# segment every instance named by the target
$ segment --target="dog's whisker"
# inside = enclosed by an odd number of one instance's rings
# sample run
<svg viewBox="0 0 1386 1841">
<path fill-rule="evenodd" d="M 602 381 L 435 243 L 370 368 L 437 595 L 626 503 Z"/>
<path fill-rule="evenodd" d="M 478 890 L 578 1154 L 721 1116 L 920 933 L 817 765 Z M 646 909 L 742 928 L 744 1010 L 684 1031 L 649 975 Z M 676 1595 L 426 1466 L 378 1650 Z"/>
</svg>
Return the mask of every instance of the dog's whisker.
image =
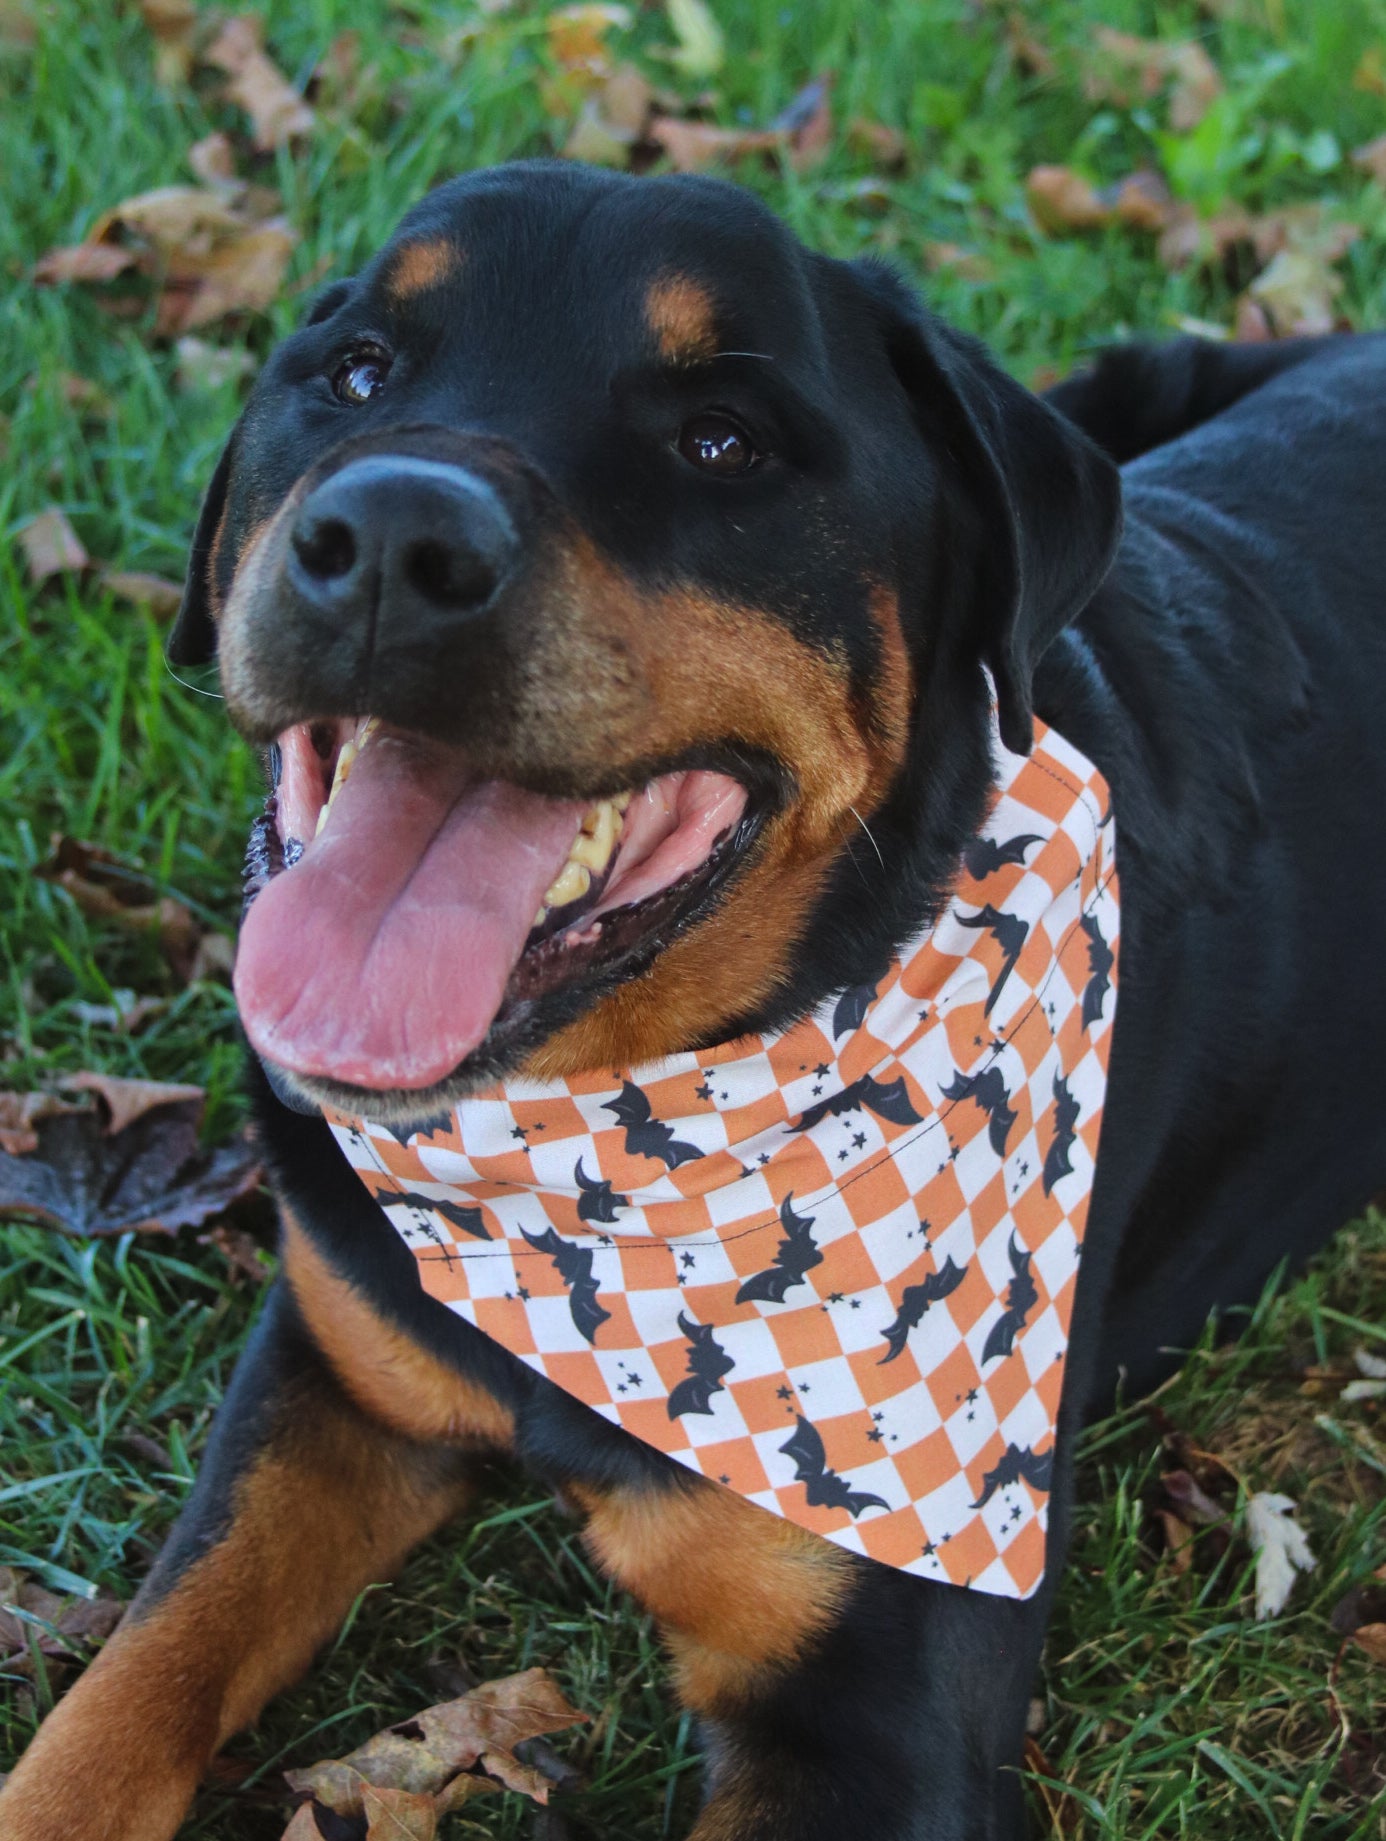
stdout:
<svg viewBox="0 0 1386 1841">
<path fill-rule="evenodd" d="M 166 653 L 160 652 L 164 667 L 169 676 L 184 689 L 213 700 L 225 701 L 223 693 L 203 688 L 179 676 L 169 660 Z"/>
<path fill-rule="evenodd" d="M 882 869 L 886 869 L 885 860 L 880 848 L 870 829 L 854 806 L 849 807 L 849 809 L 866 836 L 876 854 Z"/>
</svg>

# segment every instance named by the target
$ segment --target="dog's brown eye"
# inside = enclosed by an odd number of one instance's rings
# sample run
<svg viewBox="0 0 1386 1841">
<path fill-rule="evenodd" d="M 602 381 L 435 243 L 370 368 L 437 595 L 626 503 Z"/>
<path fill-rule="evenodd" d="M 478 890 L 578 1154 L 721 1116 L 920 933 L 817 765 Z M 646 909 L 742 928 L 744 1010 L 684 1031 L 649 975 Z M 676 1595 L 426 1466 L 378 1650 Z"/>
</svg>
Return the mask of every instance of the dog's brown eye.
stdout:
<svg viewBox="0 0 1386 1841">
<path fill-rule="evenodd" d="M 759 461 L 760 456 L 746 431 L 729 416 L 707 413 L 695 417 L 685 424 L 679 435 L 678 448 L 683 458 L 699 469 L 725 477 L 746 473 Z"/>
<path fill-rule="evenodd" d="M 390 368 L 389 357 L 376 347 L 351 352 L 333 375 L 332 386 L 334 393 L 341 402 L 354 406 L 366 402 L 382 388 Z"/>
</svg>

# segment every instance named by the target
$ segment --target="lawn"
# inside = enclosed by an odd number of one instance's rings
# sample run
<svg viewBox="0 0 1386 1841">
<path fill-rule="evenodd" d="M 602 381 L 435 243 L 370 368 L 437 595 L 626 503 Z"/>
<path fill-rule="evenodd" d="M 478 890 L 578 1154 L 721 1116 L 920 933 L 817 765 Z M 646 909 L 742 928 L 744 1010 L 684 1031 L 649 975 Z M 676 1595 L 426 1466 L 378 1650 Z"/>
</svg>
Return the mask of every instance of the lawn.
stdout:
<svg viewBox="0 0 1386 1841">
<path fill-rule="evenodd" d="M 227 68 L 181 58 L 177 6 L 163 0 L 161 54 L 137 5 L 0 0 L 0 913 L 3 917 L 3 1088 L 28 1093 L 81 1069 L 202 1085 L 210 1140 L 239 1129 L 239 1057 L 231 998 L 213 950 L 194 977 L 160 928 L 101 913 L 37 870 L 55 832 L 102 846 L 135 874 L 139 900 L 181 903 L 193 932 L 233 930 L 244 832 L 261 796 L 258 763 L 222 724 L 213 676 L 179 681 L 164 664 L 160 622 L 104 570 L 179 578 L 198 499 L 255 365 L 322 279 L 351 271 L 425 188 L 463 168 L 563 150 L 581 120 L 589 147 L 641 164 L 662 157 L 648 130 L 615 124 L 610 68 L 632 64 L 641 112 L 748 133 L 782 118 L 777 150 L 733 157 L 732 171 L 832 254 L 885 253 L 921 279 L 941 312 L 987 338 L 1021 379 L 1042 383 L 1122 333 L 1386 326 L 1386 155 L 1352 156 L 1386 129 L 1386 0 L 1042 0 L 1010 7 L 977 0 L 713 0 L 726 48 L 670 61 L 671 21 L 658 3 L 557 25 L 533 0 L 440 4 L 313 0 L 264 9 L 264 46 L 316 111 L 301 135 L 258 152 Z M 1239 1343 L 1196 1350 L 1154 1405 L 1132 1404 L 1088 1435 L 1077 1538 L 1032 1715 L 1031 1796 L 1040 1831 L 1114 1837 L 1386 1839 L 1386 1673 L 1329 1623 L 1334 1604 L 1386 1561 L 1386 1416 L 1380 1399 L 1344 1397 L 1357 1350 L 1386 1355 L 1386 1220 L 1355 1222 L 1304 1279 L 1265 1296 Z M 692 1739 L 667 1700 L 651 1629 L 592 1573 L 571 1524 L 513 1479 L 499 1476 L 478 1520 L 435 1541 L 393 1586 L 366 1594 L 330 1655 L 231 1749 L 244 1762 L 201 1796 L 188 1835 L 270 1841 L 285 1821 L 277 1771 L 332 1755 L 475 1678 L 547 1663 L 594 1724 L 557 1743 L 585 1778 L 546 1831 L 518 1797 L 497 1798 L 451 1834 L 653 1837 L 684 1833 L 696 1798 Z M 0 1560 L 58 1592 L 131 1594 L 180 1505 L 262 1286 L 195 1231 L 83 1243 L 19 1222 L 0 1229 Z M 270 299 L 193 325 L 198 252 L 155 241 L 126 272 L 102 284 L 35 285 L 43 252 L 80 243 L 104 211 L 153 188 L 195 184 L 188 150 L 215 133 L 224 208 L 288 254 Z M 1319 1561 L 1274 1621 L 1255 1622 L 1247 1547 L 1216 1527 L 1179 1547 L 1168 1472 L 1190 1472 L 1233 1517 L 1248 1492 L 1275 1488 L 1295 1498 Z M 0 1771 L 64 1677 L 30 1662 L 0 1677 Z M 21 528 L 49 507 L 62 510 L 91 562 L 37 582 Z M 1100 25 L 1152 41 L 1143 51 L 1098 33 Z M 804 86 L 833 74 L 828 103 Z"/>
</svg>

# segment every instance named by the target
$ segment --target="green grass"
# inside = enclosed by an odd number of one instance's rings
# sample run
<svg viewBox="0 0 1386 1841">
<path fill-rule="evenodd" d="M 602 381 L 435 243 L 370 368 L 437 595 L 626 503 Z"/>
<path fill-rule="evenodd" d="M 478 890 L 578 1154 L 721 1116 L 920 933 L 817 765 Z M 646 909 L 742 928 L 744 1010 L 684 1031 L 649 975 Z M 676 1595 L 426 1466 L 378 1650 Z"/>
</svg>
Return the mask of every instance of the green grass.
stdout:
<svg viewBox="0 0 1386 1841">
<path fill-rule="evenodd" d="M 177 683 L 162 663 L 162 630 L 83 579 L 32 591 L 13 535 L 33 512 L 62 505 L 95 558 L 178 576 L 197 502 L 244 386 L 185 392 L 147 320 L 109 318 L 87 291 L 34 289 L 32 261 L 126 195 L 187 178 L 185 149 L 212 129 L 245 126 L 209 85 L 160 89 L 138 11 L 59 0 L 36 11 L 37 42 L 15 47 L 0 14 L 0 891 L 3 1085 L 22 1090 L 83 1066 L 205 1084 L 214 1136 L 240 1117 L 232 1004 L 217 982 L 179 988 L 150 944 L 84 918 L 62 892 L 31 874 L 55 830 L 103 843 L 216 926 L 234 925 L 240 845 L 259 796 L 256 764 L 223 725 L 216 702 Z M 739 169 L 810 241 L 841 255 L 878 250 L 923 275 L 953 243 L 980 261 L 930 274 L 929 297 L 955 322 L 986 335 L 1021 377 L 1067 367 L 1113 335 L 1229 321 L 1245 273 L 1164 270 L 1149 238 L 1121 230 L 1048 238 L 1029 219 L 1022 181 L 1037 162 L 1071 163 L 1099 184 L 1163 159 L 1181 195 L 1207 213 L 1231 201 L 1255 210 L 1314 200 L 1363 231 L 1343 264 L 1342 313 L 1355 326 L 1386 324 L 1386 195 L 1350 164 L 1348 151 L 1386 126 L 1384 99 L 1350 82 L 1364 51 L 1386 45 L 1386 0 L 1242 0 L 1241 6 L 1041 0 L 1023 10 L 1054 56 L 1052 75 L 1030 75 L 1006 51 L 1005 9 L 959 0 L 720 0 L 730 51 L 716 107 L 723 122 L 765 122 L 817 71 L 834 70 L 837 121 L 864 115 L 905 133 L 911 161 L 863 194 L 872 166 L 840 137 L 822 165 L 802 174 Z M 1386 1430 L 1378 1406 L 1304 1393 L 1305 1367 L 1344 1366 L 1386 1319 L 1386 1225 L 1356 1224 L 1303 1282 L 1262 1306 L 1240 1344 L 1197 1352 L 1159 1403 L 1172 1423 L 1255 1487 L 1298 1497 L 1320 1561 L 1278 1621 L 1256 1625 L 1236 1555 L 1177 1574 L 1151 1524 L 1163 1456 L 1151 1415 L 1135 1406 L 1090 1434 L 1074 1553 L 1038 1692 L 1038 1743 L 1072 1800 L 1033 1787 L 1037 1823 L 1096 1837 L 1386 1838 L 1381 1677 L 1357 1650 L 1341 1656 L 1326 1614 L 1343 1591 L 1386 1559 Z M 185 1493 L 257 1294 L 196 1238 L 78 1246 L 28 1227 L 0 1229 L 0 1556 L 59 1588 L 132 1591 Z M 544 1661 L 598 1723 L 561 1744 L 588 1778 L 571 1808 L 575 1830 L 647 1841 L 687 1829 L 697 1769 L 646 1623 L 592 1574 L 571 1526 L 514 1481 L 500 1479 L 476 1520 L 429 1545 L 394 1586 L 369 1594 L 333 1651 L 234 1748 L 272 1787 L 278 1767 L 338 1752 L 443 1693 L 450 1663 L 489 1677 Z M 268 10 L 268 43 L 283 68 L 302 81 L 338 30 L 357 27 L 369 78 L 350 112 L 326 115 L 303 152 L 259 159 L 253 175 L 280 188 L 300 241 L 285 297 L 270 314 L 206 335 L 261 355 L 292 322 L 308 279 L 350 270 L 424 188 L 463 168 L 561 146 L 568 125 L 544 114 L 545 16 L 527 0 L 487 15 L 460 5 L 367 6 L 364 0 L 306 0 Z M 1124 109 L 1087 100 L 1080 80 L 1097 22 L 1170 39 L 1199 34 L 1229 82 L 1211 126 L 1170 142 L 1160 101 Z M 207 1793 L 188 1832 L 208 1840 L 278 1835 L 276 1809 Z M 169 997 L 169 1008 L 133 1037 L 82 1019 L 117 987 Z M 0 1764 L 25 1741 L 49 1691 L 0 1681 Z M 651 52 L 669 33 L 650 6 L 613 43 L 668 82 Z M 527 1834 L 529 1811 L 501 1799 L 455 1833 Z M 96 409 L 69 402 L 65 373 L 98 386 Z"/>
</svg>

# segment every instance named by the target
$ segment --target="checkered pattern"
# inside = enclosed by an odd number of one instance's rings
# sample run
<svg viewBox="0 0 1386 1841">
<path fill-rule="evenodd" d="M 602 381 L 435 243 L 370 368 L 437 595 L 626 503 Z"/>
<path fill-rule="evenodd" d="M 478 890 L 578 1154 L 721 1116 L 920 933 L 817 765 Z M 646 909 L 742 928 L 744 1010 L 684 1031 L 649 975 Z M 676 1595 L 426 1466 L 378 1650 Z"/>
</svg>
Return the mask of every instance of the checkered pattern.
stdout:
<svg viewBox="0 0 1386 1841">
<path fill-rule="evenodd" d="M 1030 1596 L 1043 1578 L 1049 1478 L 1068 1331 L 1099 1136 L 1114 1007 L 1118 900 L 1107 786 L 1092 765 L 1051 730 L 1026 758 L 997 749 L 999 792 L 945 916 L 908 946 L 876 986 L 846 991 L 782 1034 L 555 1083 L 507 1081 L 406 1137 L 367 1121 L 328 1115 L 341 1147 L 416 1257 L 425 1290 L 596 1410 L 698 1473 L 858 1553 L 925 1577 L 1012 1597 Z"/>
</svg>

